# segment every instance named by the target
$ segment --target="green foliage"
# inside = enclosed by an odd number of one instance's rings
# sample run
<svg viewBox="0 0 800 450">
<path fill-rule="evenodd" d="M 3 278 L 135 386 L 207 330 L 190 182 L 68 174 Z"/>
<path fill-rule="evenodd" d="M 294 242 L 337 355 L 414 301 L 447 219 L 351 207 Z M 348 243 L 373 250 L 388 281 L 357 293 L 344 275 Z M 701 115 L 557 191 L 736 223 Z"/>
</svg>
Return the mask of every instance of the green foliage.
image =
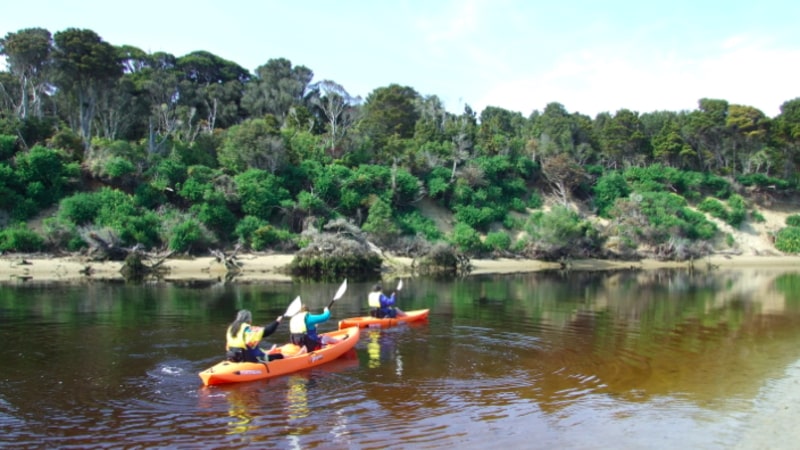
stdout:
<svg viewBox="0 0 800 450">
<path fill-rule="evenodd" d="M 44 236 L 48 246 L 52 248 L 65 248 L 70 251 L 77 251 L 84 248 L 88 245 L 79 234 L 78 228 L 73 222 L 62 220 L 57 217 L 50 217 L 43 220 L 42 227 Z"/>
<path fill-rule="evenodd" d="M 194 219 L 188 219 L 177 224 L 172 228 L 171 235 L 168 242 L 169 249 L 176 252 L 189 252 L 194 248 L 201 247 L 205 247 L 207 243 L 205 239 L 205 235 L 199 222 Z"/>
<path fill-rule="evenodd" d="M 471 254 L 483 252 L 484 246 L 477 231 L 466 223 L 457 223 L 454 227 L 449 237 L 449 242 L 462 251 Z"/>
<path fill-rule="evenodd" d="M 724 204 L 718 200 L 714 198 L 708 197 L 701 202 L 698 206 L 699 210 L 710 214 L 714 217 L 718 218 L 726 222 L 728 218 L 728 211 Z"/>
<path fill-rule="evenodd" d="M 148 248 L 160 243 L 158 235 L 162 219 L 155 212 L 147 211 L 136 205 L 133 197 L 121 191 L 103 187 L 101 190 L 91 193 L 79 193 L 64 199 L 60 202 L 57 216 L 62 220 L 66 220 L 79 225 L 93 223 L 99 226 L 106 226 L 114 230 L 125 245 L 141 244 Z"/>
<path fill-rule="evenodd" d="M 414 210 L 400 215 L 399 214 L 398 221 L 403 234 L 414 235 L 422 235 L 427 239 L 431 241 L 436 241 L 443 238 L 443 234 L 437 227 L 435 222 L 431 219 L 421 214 L 419 211 Z"/>
<path fill-rule="evenodd" d="M 753 222 L 755 222 L 762 223 L 766 221 L 765 217 L 758 211 L 754 209 L 750 213 L 750 217 Z"/>
<path fill-rule="evenodd" d="M 594 198 L 594 202 L 599 215 L 603 217 L 608 217 L 609 211 L 614 204 L 617 198 L 623 198 L 630 194 L 630 189 L 624 177 L 618 172 L 611 172 L 600 177 L 593 188 Z"/>
<path fill-rule="evenodd" d="M 790 226 L 783 228 L 777 232 L 775 240 L 775 247 L 779 250 L 786 253 L 800 253 L 800 227 L 796 226 Z"/>
<path fill-rule="evenodd" d="M 277 247 L 283 249 L 287 249 L 293 246 L 293 240 L 294 236 L 290 231 L 274 227 L 270 225 L 264 225 L 253 231 L 252 244 L 252 248 L 259 251 Z"/>
<path fill-rule="evenodd" d="M 800 227 L 800 214 L 793 214 L 788 216 L 787 216 L 785 220 L 787 226 L 794 227 Z"/>
<path fill-rule="evenodd" d="M 399 236 L 399 228 L 396 226 L 392 217 L 392 210 L 391 206 L 380 198 L 375 198 L 369 209 L 367 220 L 362 226 L 362 230 L 373 235 L 380 244 L 388 244 Z"/>
<path fill-rule="evenodd" d="M 531 215 L 525 227 L 534 248 L 534 254 L 538 257 L 551 260 L 570 255 L 573 251 L 579 254 L 593 251 L 599 241 L 596 231 L 588 221 L 582 219 L 578 213 L 564 206 L 556 206 L 548 212 L 537 212 Z"/>
<path fill-rule="evenodd" d="M 532 191 L 528 199 L 527 207 L 531 209 L 536 209 L 541 208 L 544 203 L 542 198 L 537 191 Z"/>
<path fill-rule="evenodd" d="M 511 238 L 508 233 L 500 231 L 496 232 L 491 232 L 486 235 L 484 242 L 484 246 L 489 249 L 493 251 L 504 251 L 508 250 L 511 246 Z"/>
<path fill-rule="evenodd" d="M 16 149 L 17 136 L 6 135 L 0 134 L 0 161 L 10 158 L 14 153 Z"/>
<path fill-rule="evenodd" d="M 749 173 L 751 174 L 741 175 L 736 178 L 737 181 L 744 186 L 756 186 L 764 188 L 772 186 L 780 190 L 784 190 L 791 187 L 791 183 L 785 180 L 760 173 Z"/>
<path fill-rule="evenodd" d="M 226 240 L 232 236 L 238 219 L 228 207 L 221 193 L 214 191 L 207 196 L 206 201 L 193 205 L 190 210 L 205 226 L 216 233 L 221 239 Z"/>
<path fill-rule="evenodd" d="M 451 171 L 442 167 L 436 167 L 426 176 L 426 182 L 428 193 L 427 193 L 430 198 L 437 199 L 446 200 L 452 192 L 452 186 L 450 182 Z"/>
<path fill-rule="evenodd" d="M 282 186 L 283 184 L 280 178 L 268 172 L 257 169 L 251 169 L 234 177 L 238 193 L 240 198 L 242 210 L 245 214 L 255 216 L 264 220 L 269 220 L 279 207 L 283 201 L 290 199 L 289 192 Z"/>
<path fill-rule="evenodd" d="M 244 244 L 245 246 L 252 247 L 253 236 L 256 230 L 263 226 L 267 225 L 267 222 L 257 217 L 248 215 L 242 218 L 236 225 L 234 232 L 240 243 Z"/>
<path fill-rule="evenodd" d="M 66 156 L 63 152 L 35 145 L 30 151 L 18 153 L 15 158 L 16 169 L 15 173 L 25 192 L 17 192 L 35 203 L 40 208 L 52 205 L 62 198 L 68 191 L 72 180 L 77 178 L 79 174 L 79 168 L 77 164 L 68 162 Z"/>
<path fill-rule="evenodd" d="M 21 252 L 37 252 L 42 250 L 44 246 L 44 239 L 34 231 L 30 229 L 24 224 L 19 224 L 14 226 L 0 230 L 0 251 Z"/>
</svg>

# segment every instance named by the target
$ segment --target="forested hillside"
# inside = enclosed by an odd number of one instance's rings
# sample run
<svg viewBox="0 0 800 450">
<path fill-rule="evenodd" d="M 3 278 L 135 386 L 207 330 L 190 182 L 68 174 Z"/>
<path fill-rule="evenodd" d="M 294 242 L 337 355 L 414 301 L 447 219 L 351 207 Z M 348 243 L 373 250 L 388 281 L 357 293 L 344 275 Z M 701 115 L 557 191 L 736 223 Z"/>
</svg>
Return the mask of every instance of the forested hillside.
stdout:
<svg viewBox="0 0 800 450">
<path fill-rule="evenodd" d="M 0 41 L 6 69 L 0 73 L 0 251 L 81 251 L 100 242 L 159 251 L 200 254 L 235 247 L 256 251 L 297 251 L 334 221 L 349 223 L 378 247 L 414 257 L 442 244 L 470 256 L 516 255 L 549 260 L 571 257 L 637 258 L 643 256 L 683 259 L 720 251 L 737 251 L 735 239 L 715 224 L 721 221 L 735 228 L 764 219 L 758 209 L 772 201 L 791 198 L 797 190 L 800 155 L 800 98 L 787 99 L 777 117 L 768 117 L 756 108 L 711 98 L 698 99 L 697 110 L 636 112 L 624 109 L 591 117 L 569 112 L 562 104 L 532 105 L 529 116 L 495 107 L 450 113 L 434 93 L 423 94 L 401 83 L 377 87 L 364 99 L 348 94 L 345 80 L 316 80 L 311 69 L 280 58 L 267 59 L 254 73 L 204 50 L 180 56 L 147 52 L 127 43 L 108 43 L 90 29 L 68 29 L 56 32 L 35 28 L 7 33 Z M 774 237 L 778 251 L 800 252 L 800 215 L 794 214 Z M 431 204 L 453 215 L 450 226 L 439 226 L 422 206 Z"/>
</svg>

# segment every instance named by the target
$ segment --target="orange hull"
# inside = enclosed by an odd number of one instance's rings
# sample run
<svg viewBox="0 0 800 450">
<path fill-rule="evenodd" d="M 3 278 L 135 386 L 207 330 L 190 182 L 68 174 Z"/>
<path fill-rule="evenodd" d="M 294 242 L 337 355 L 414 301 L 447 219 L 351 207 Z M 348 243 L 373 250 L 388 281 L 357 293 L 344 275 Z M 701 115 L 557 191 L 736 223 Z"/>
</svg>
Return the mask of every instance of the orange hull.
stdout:
<svg viewBox="0 0 800 450">
<path fill-rule="evenodd" d="M 429 309 L 406 311 L 406 315 L 394 318 L 377 318 L 369 316 L 354 317 L 343 319 L 339 321 L 339 330 L 352 327 L 367 328 L 387 328 L 396 326 L 401 324 L 419 321 L 427 319 L 429 313 Z"/>
<path fill-rule="evenodd" d="M 310 368 L 335 360 L 354 347 L 358 341 L 360 336 L 358 327 L 351 327 L 321 334 L 319 336 L 340 340 L 336 343 L 324 345 L 322 349 L 298 355 L 299 347 L 290 343 L 270 351 L 270 353 L 282 353 L 284 358 L 271 361 L 267 363 L 238 363 L 223 361 L 199 373 L 204 385 L 213 385 L 260 380 L 284 375 Z"/>
</svg>

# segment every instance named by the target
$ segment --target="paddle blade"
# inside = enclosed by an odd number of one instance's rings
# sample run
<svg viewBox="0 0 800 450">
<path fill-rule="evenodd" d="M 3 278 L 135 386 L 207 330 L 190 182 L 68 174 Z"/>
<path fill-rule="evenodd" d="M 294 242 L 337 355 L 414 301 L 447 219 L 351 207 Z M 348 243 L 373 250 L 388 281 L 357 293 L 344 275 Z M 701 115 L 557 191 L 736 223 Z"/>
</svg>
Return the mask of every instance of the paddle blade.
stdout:
<svg viewBox="0 0 800 450">
<path fill-rule="evenodd" d="M 345 279 L 337 291 L 333 299 L 333 301 L 335 301 L 341 298 L 344 294 L 347 288 L 347 279 Z"/>
<path fill-rule="evenodd" d="M 331 308 L 335 301 L 336 301 L 341 298 L 344 294 L 347 288 L 347 279 L 345 279 L 338 289 L 334 297 L 328 305 L 328 308 Z"/>
<path fill-rule="evenodd" d="M 286 313 L 285 311 L 284 317 L 291 317 L 295 315 L 301 310 L 302 304 L 300 296 L 297 296 L 287 308 Z"/>
<path fill-rule="evenodd" d="M 403 281 L 401 278 L 401 281 L 400 279 L 396 288 L 396 291 L 400 291 L 402 289 L 403 285 Z"/>
</svg>

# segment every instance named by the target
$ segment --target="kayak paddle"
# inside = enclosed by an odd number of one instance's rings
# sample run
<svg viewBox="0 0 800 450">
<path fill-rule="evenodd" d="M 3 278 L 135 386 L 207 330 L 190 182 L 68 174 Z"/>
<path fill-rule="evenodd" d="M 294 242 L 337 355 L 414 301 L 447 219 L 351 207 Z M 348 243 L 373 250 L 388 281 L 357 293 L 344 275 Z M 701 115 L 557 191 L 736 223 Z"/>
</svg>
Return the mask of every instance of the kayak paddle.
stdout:
<svg viewBox="0 0 800 450">
<path fill-rule="evenodd" d="M 346 278 L 340 286 L 335 295 L 327 307 L 330 309 L 334 303 L 336 301 L 341 298 L 344 294 L 347 288 L 347 280 Z"/>
<path fill-rule="evenodd" d="M 291 303 L 287 308 L 287 309 L 283 316 L 290 318 L 295 315 L 301 310 L 302 304 L 300 296 L 297 296 Z"/>
</svg>

